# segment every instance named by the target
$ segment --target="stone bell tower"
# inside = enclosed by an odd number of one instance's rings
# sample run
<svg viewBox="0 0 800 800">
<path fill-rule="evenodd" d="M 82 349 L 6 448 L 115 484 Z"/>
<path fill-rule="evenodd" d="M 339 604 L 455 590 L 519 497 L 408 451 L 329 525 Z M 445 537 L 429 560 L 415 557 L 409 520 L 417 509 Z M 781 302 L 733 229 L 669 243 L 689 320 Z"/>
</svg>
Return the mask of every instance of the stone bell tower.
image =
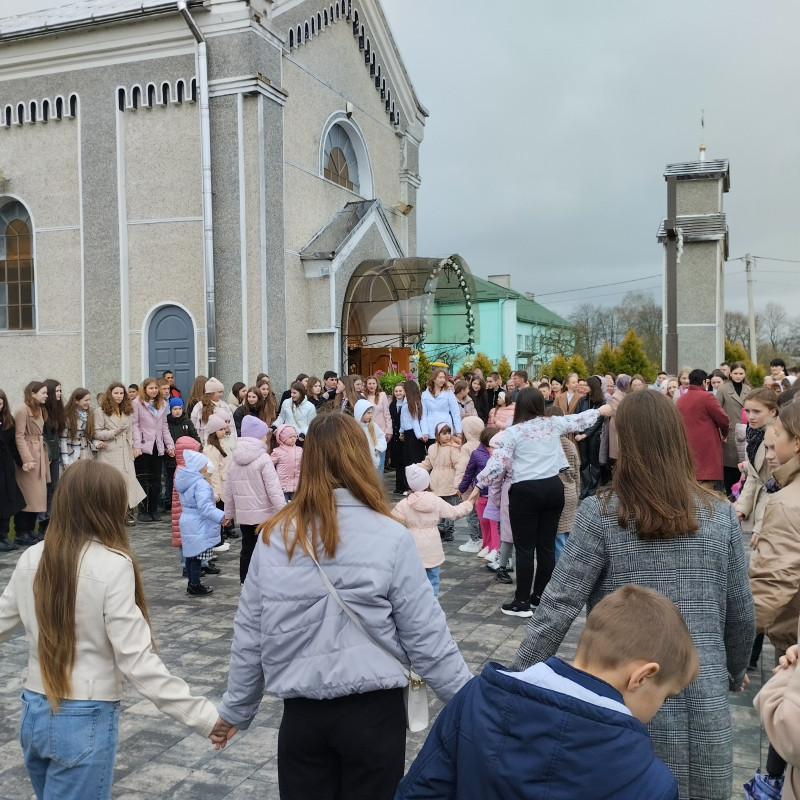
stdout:
<svg viewBox="0 0 800 800">
<path fill-rule="evenodd" d="M 667 217 L 662 221 L 657 234 L 658 241 L 664 245 L 664 313 L 663 364 L 668 372 L 675 375 L 684 365 L 709 370 L 724 360 L 724 264 L 728 256 L 728 230 L 723 209 L 723 194 L 729 191 L 730 179 L 728 159 L 705 160 L 705 146 L 701 144 L 699 160 L 666 165 L 664 175 L 667 185 Z"/>
</svg>

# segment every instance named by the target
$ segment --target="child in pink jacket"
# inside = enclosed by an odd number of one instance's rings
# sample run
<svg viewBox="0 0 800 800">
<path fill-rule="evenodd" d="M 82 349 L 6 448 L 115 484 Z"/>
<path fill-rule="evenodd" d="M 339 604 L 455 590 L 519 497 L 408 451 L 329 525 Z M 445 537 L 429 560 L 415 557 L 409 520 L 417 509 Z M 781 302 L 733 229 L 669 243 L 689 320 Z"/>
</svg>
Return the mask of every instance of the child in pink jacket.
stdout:
<svg viewBox="0 0 800 800">
<path fill-rule="evenodd" d="M 240 582 L 244 584 L 251 558 L 257 542 L 257 527 L 286 505 L 279 479 L 268 452 L 269 426 L 256 416 L 245 416 L 242 421 L 241 432 L 228 469 L 224 499 L 225 519 L 236 519 L 239 523 L 242 536 L 242 544 L 240 558 Z"/>
<path fill-rule="evenodd" d="M 435 595 L 438 599 L 440 575 L 440 565 L 444 562 L 445 558 L 437 526 L 441 517 L 453 521 L 466 516 L 473 510 L 473 502 L 465 501 L 455 506 L 448 503 L 442 498 L 427 490 L 430 483 L 430 474 L 419 465 L 409 465 L 405 471 L 410 492 L 408 496 L 398 503 L 391 514 L 410 530 Z"/>
<path fill-rule="evenodd" d="M 301 462 L 303 451 L 301 447 L 296 446 L 298 435 L 297 431 L 293 426 L 284 424 L 277 427 L 275 437 L 278 445 L 270 455 L 278 476 L 286 501 L 290 501 L 297 489 L 299 479 Z"/>
</svg>

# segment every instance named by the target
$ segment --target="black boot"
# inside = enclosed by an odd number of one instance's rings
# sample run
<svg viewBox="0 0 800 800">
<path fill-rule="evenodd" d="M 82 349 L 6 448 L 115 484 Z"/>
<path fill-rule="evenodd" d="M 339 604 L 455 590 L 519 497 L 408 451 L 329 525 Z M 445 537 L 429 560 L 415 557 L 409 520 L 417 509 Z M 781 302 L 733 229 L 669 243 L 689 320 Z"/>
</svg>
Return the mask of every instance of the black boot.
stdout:
<svg viewBox="0 0 800 800">
<path fill-rule="evenodd" d="M 18 549 L 18 545 L 14 542 L 8 540 L 7 534 L 0 534 L 0 552 L 10 552 Z"/>
</svg>

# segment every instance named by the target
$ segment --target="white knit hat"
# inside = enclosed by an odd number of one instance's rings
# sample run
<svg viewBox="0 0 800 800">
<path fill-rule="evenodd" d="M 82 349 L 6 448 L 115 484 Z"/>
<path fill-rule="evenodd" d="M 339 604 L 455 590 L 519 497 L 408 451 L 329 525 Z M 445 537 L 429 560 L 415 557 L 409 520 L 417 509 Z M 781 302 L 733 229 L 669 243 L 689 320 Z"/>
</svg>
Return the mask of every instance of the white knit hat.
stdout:
<svg viewBox="0 0 800 800">
<path fill-rule="evenodd" d="M 430 483 L 430 475 L 426 470 L 418 465 L 408 465 L 405 469 L 406 480 L 408 484 L 409 488 L 412 492 L 418 492 L 425 491 L 428 487 Z"/>
</svg>

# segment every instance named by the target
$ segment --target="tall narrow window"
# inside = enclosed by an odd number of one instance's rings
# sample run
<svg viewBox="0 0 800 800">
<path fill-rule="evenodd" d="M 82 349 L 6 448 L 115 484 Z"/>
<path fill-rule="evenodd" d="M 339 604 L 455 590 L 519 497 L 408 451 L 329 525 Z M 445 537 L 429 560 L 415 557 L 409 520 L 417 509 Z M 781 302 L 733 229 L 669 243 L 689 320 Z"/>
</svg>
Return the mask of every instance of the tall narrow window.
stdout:
<svg viewBox="0 0 800 800">
<path fill-rule="evenodd" d="M 324 167 L 323 174 L 325 178 L 356 193 L 359 193 L 358 163 L 355 151 L 349 137 L 341 125 L 337 124 L 332 126 L 326 138 L 323 163 Z"/>
<path fill-rule="evenodd" d="M 0 206 L 0 330 L 32 330 L 35 325 L 34 284 L 34 269 L 32 251 L 32 227 L 29 213 L 21 203 L 11 200 Z"/>
</svg>

